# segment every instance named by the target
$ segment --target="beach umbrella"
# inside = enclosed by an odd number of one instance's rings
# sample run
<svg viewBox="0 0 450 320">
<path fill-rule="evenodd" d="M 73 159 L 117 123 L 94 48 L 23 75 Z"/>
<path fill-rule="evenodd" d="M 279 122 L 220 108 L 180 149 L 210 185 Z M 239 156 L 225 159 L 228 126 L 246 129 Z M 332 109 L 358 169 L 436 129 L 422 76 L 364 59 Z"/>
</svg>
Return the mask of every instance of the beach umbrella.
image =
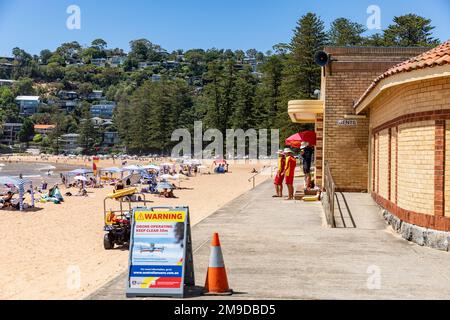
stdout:
<svg viewBox="0 0 450 320">
<path fill-rule="evenodd" d="M 151 179 L 153 178 L 152 175 L 148 174 L 145 170 L 141 170 L 140 172 L 139 170 L 139 173 L 141 177 L 141 178 L 146 179 Z"/>
<path fill-rule="evenodd" d="M 200 165 L 203 163 L 198 159 L 188 159 L 190 160 L 185 160 L 184 164 L 189 165 Z"/>
<path fill-rule="evenodd" d="M 302 142 L 307 142 L 311 145 L 315 147 L 317 138 L 316 137 L 316 133 L 313 131 L 304 131 L 295 134 L 288 138 L 287 138 L 285 142 L 286 146 L 289 146 L 293 148 L 300 148 Z"/>
<path fill-rule="evenodd" d="M 82 176 L 77 176 L 73 179 L 77 180 L 87 182 L 88 180 L 86 177 Z"/>
<path fill-rule="evenodd" d="M 189 178 L 186 175 L 182 174 L 176 174 L 172 176 L 171 175 L 171 179 L 176 180 L 186 180 Z"/>
<path fill-rule="evenodd" d="M 171 183 L 165 182 L 161 182 L 157 184 L 156 188 L 159 192 L 160 191 L 164 189 L 172 190 L 174 189 L 173 185 L 169 184 Z"/>
<path fill-rule="evenodd" d="M 151 164 L 152 165 L 147 165 L 142 167 L 142 169 L 147 170 L 158 170 L 158 171 L 160 170 L 160 166 L 155 165 Z"/>
<path fill-rule="evenodd" d="M 139 166 L 135 165 L 131 165 L 121 168 L 125 171 L 137 171 L 143 169 Z"/>
<path fill-rule="evenodd" d="M 83 175 L 88 174 L 94 172 L 91 170 L 82 168 L 80 169 L 76 169 L 69 172 L 69 174 L 78 175 Z"/>
<path fill-rule="evenodd" d="M 165 162 L 167 163 L 162 163 L 161 166 L 173 166 L 174 164 L 175 163 Z"/>
</svg>

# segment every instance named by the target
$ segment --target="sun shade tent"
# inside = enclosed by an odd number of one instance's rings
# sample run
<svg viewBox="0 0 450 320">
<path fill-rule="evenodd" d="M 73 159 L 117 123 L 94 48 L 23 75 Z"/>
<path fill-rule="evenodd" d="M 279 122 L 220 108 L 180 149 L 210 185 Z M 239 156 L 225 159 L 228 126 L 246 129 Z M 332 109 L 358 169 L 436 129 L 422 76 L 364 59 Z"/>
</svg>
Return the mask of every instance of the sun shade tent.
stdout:
<svg viewBox="0 0 450 320">
<path fill-rule="evenodd" d="M 30 185 L 31 195 L 31 207 L 35 207 L 35 201 L 34 197 L 33 184 L 31 180 L 22 179 L 13 177 L 5 176 L 7 177 L 0 177 L 0 183 L 3 185 L 12 185 L 18 188 L 19 192 L 19 205 L 20 211 L 23 211 L 24 206 L 23 206 L 25 190 L 25 186 L 29 184 Z"/>
<path fill-rule="evenodd" d="M 315 146 L 317 141 L 316 134 L 314 131 L 304 131 L 295 134 L 288 138 L 287 138 L 285 142 L 286 146 L 289 146 L 293 148 L 300 148 L 302 142 L 308 142 L 310 145 Z"/>
<path fill-rule="evenodd" d="M 80 168 L 82 169 L 76 169 L 69 172 L 67 173 L 70 175 L 84 175 L 88 174 L 93 173 L 93 171 L 88 169 Z"/>
<path fill-rule="evenodd" d="M 108 168 L 100 169 L 100 172 L 109 173 L 120 173 L 124 171 L 123 169 L 116 167 L 112 167 Z"/>
</svg>

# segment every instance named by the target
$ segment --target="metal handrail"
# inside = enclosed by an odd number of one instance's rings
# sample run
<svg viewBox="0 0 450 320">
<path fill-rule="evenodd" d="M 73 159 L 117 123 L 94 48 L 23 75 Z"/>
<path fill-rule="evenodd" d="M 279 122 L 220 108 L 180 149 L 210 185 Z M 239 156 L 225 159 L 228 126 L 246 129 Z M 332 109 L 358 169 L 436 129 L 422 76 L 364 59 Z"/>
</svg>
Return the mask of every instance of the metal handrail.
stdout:
<svg viewBox="0 0 450 320">
<path fill-rule="evenodd" d="M 252 179 L 253 181 L 253 188 L 255 188 L 255 178 L 263 172 L 266 167 L 271 167 L 269 166 L 263 166 L 263 167 L 260 172 L 257 173 L 248 179 L 248 181 L 249 183 Z"/>
<path fill-rule="evenodd" d="M 335 197 L 336 185 L 331 174 L 331 172 L 328 161 L 325 161 L 325 165 L 324 185 L 326 193 L 326 197 L 327 201 L 324 205 L 325 214 L 327 221 L 328 225 L 332 228 L 336 227 L 334 215 Z"/>
</svg>

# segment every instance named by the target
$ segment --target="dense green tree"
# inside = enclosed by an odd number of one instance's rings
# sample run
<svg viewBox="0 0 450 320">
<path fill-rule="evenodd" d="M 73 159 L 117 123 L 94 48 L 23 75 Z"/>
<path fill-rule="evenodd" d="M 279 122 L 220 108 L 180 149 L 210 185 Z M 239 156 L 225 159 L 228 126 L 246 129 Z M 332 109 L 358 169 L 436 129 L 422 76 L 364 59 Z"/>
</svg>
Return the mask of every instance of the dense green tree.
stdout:
<svg viewBox="0 0 450 320">
<path fill-rule="evenodd" d="M 367 29 L 361 24 L 353 22 L 348 19 L 344 18 L 338 18 L 332 22 L 330 31 L 329 32 L 329 36 L 330 44 L 337 46 L 357 46 L 362 44 L 364 39 L 362 35 Z"/>
<path fill-rule="evenodd" d="M 384 38 L 382 34 L 378 33 L 377 33 L 363 39 L 363 46 L 378 47 L 386 46 L 386 43 Z"/>
<path fill-rule="evenodd" d="M 40 62 L 45 65 L 48 64 L 49 61 L 53 54 L 50 50 L 46 49 L 45 49 L 40 52 Z"/>
<path fill-rule="evenodd" d="M 33 79 L 29 78 L 21 78 L 15 82 L 13 86 L 13 90 L 14 96 L 25 95 L 35 95 L 36 91 L 33 86 Z"/>
<path fill-rule="evenodd" d="M 92 47 L 96 48 L 101 51 L 104 51 L 107 47 L 107 42 L 104 40 L 99 38 L 92 41 L 91 46 Z"/>
<path fill-rule="evenodd" d="M 25 143 L 27 144 L 27 148 L 28 146 L 28 144 L 31 140 L 34 136 L 34 125 L 33 121 L 29 118 L 25 118 L 25 120 L 24 120 L 21 128 L 18 134 L 19 140 L 20 142 Z"/>
<path fill-rule="evenodd" d="M 316 52 L 323 49 L 327 42 L 327 36 L 324 30 L 324 23 L 320 18 L 313 13 L 306 13 L 298 22 L 290 45 L 290 49 L 292 53 L 287 60 L 287 65 L 284 84 L 285 94 L 288 99 L 297 98 L 313 98 L 314 90 L 320 88 L 320 80 L 321 78 L 320 67 L 315 63 L 314 58 Z"/>
<path fill-rule="evenodd" d="M 408 14 L 406 15 L 394 17 L 394 23 L 388 26 L 388 27 L 384 32 L 384 38 L 386 46 L 402 46 L 406 47 L 421 46 L 434 46 L 438 45 L 440 41 L 432 37 L 432 32 L 435 27 L 431 25 L 431 20 L 414 14 Z"/>
<path fill-rule="evenodd" d="M 256 91 L 258 82 L 250 68 L 246 68 L 238 75 L 235 86 L 235 95 L 236 99 L 234 103 L 233 113 L 231 117 L 231 127 L 233 128 L 246 130 L 254 128 L 257 128 L 260 110 L 256 108 Z"/>
<path fill-rule="evenodd" d="M 290 53 L 287 57 L 284 69 L 283 79 L 281 87 L 280 111 L 277 116 L 275 124 L 280 130 L 282 140 L 294 132 L 302 129 L 309 128 L 296 124 L 292 123 L 286 111 L 286 107 L 289 100 L 296 99 L 315 99 L 314 92 L 316 89 L 320 89 L 321 75 L 321 68 L 315 63 L 314 58 L 316 52 L 323 49 L 327 42 L 327 36 L 324 30 L 324 23 L 318 16 L 313 13 L 308 13 L 300 18 L 294 31 L 294 35 L 290 44 Z"/>
<path fill-rule="evenodd" d="M 61 56 L 64 61 L 64 65 L 65 63 L 66 62 L 74 62 L 81 58 L 81 54 L 83 50 L 81 46 L 78 42 L 74 41 L 73 42 L 65 43 L 61 44 L 56 50 L 56 54 L 60 56 Z"/>
<path fill-rule="evenodd" d="M 11 89 L 11 88 L 5 86 L 1 86 L 0 89 L 0 107 L 6 106 L 14 103 L 14 98 L 15 98 L 12 90 Z"/>
<path fill-rule="evenodd" d="M 81 122 L 78 130 L 79 138 L 78 142 L 83 151 L 84 154 L 94 154 L 95 152 L 94 147 L 98 144 L 101 137 L 99 134 L 98 130 L 94 125 L 89 114 L 87 113 Z"/>
<path fill-rule="evenodd" d="M 285 112 L 285 108 L 278 109 L 281 105 L 281 86 L 283 79 L 283 70 L 285 62 L 285 57 L 282 55 L 273 55 L 268 58 L 266 62 L 262 67 L 263 76 L 261 85 L 258 89 L 257 100 L 257 105 L 264 111 L 265 116 L 260 119 L 259 123 L 261 128 L 275 128 L 276 119 L 279 113 Z"/>
</svg>

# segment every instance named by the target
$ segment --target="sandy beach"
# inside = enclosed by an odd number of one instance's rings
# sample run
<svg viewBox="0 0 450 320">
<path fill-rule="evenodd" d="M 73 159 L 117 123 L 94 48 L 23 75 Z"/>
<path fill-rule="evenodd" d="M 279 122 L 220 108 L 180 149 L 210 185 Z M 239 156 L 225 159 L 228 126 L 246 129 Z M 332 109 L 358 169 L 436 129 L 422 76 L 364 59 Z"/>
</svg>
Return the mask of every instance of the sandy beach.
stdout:
<svg viewBox="0 0 450 320">
<path fill-rule="evenodd" d="M 23 212 L 0 210 L 0 230 L 3 237 L 2 249 L 0 255 L 0 299 L 82 299 L 115 277 L 126 269 L 128 260 L 128 250 L 118 249 L 107 251 L 103 249 L 103 200 L 106 194 L 112 192 L 112 186 L 99 189 L 88 189 L 89 197 L 65 197 L 63 204 L 43 203 L 36 202 L 36 210 Z M 230 201 L 251 189 L 253 184 L 247 180 L 254 175 L 250 172 L 255 168 L 260 171 L 264 164 L 231 164 L 229 173 L 222 175 L 200 175 L 180 183 L 184 190 L 175 190 L 176 199 L 165 199 L 150 195 L 146 197 L 153 201 L 152 205 L 166 205 L 170 206 L 189 205 L 191 214 L 191 220 L 194 225 Z M 54 164 L 61 163 L 90 166 L 91 162 L 81 159 L 59 159 L 52 157 L 45 159 L 38 158 L 39 163 L 46 162 Z M 9 161 L 36 162 L 36 157 L 10 157 Z M 99 167 L 121 165 L 120 161 L 102 160 Z M 270 177 L 270 173 L 256 177 L 256 185 Z M 129 160 L 127 164 L 142 163 L 149 161 Z M 220 226 L 210 232 L 220 231 Z M 67 191 L 61 188 L 63 194 Z"/>
</svg>

